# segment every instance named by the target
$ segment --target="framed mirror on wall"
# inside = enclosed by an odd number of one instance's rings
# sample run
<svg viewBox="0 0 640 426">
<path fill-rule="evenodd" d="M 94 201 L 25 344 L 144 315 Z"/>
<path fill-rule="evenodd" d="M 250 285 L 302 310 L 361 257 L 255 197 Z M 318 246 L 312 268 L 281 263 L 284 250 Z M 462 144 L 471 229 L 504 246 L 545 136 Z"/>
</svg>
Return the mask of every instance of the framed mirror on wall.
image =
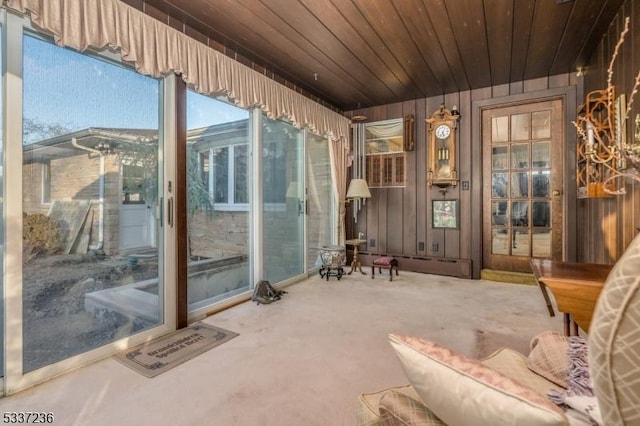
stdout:
<svg viewBox="0 0 640 426">
<path fill-rule="evenodd" d="M 370 188 L 383 187 L 400 187 L 405 186 L 406 175 L 405 164 L 406 133 L 405 128 L 405 119 L 399 118 L 365 124 L 365 137 L 366 173 L 367 184 Z"/>
</svg>

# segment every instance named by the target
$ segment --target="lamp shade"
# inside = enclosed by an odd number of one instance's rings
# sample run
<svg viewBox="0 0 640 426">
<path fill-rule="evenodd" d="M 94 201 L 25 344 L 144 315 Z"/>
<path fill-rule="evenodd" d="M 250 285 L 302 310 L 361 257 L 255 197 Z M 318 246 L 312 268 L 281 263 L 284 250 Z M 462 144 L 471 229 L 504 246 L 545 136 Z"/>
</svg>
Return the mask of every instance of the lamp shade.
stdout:
<svg viewBox="0 0 640 426">
<path fill-rule="evenodd" d="M 362 179 L 352 179 L 349 185 L 346 196 L 347 199 L 364 198 L 371 198 L 371 193 L 366 182 L 366 180 Z"/>
</svg>

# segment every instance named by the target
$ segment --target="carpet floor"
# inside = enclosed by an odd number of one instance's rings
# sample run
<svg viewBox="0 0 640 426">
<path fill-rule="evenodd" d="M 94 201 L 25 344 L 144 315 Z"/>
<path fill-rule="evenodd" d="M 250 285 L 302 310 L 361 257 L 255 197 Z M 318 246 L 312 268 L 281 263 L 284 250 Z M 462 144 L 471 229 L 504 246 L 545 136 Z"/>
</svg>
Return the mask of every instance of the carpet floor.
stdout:
<svg viewBox="0 0 640 426">
<path fill-rule="evenodd" d="M 483 280 L 470 280 L 401 271 L 390 283 L 386 274 L 375 278 L 357 273 L 326 282 L 317 275 L 288 287 L 283 299 L 269 305 L 258 305 L 249 301 L 208 317 L 203 322 L 238 332 L 239 336 L 152 379 L 146 378 L 110 358 L 64 375 L 14 395 L 0 399 L 1 411 L 52 411 L 56 424 L 67 425 L 266 425 L 354 425 L 358 393 L 375 391 L 384 387 L 406 383 L 402 370 L 388 342 L 388 333 L 412 335 L 434 340 L 469 356 L 484 357 L 503 345 L 527 353 L 531 337 L 544 330 L 562 331 L 562 317 L 550 318 L 538 286 L 507 284 Z"/>
</svg>

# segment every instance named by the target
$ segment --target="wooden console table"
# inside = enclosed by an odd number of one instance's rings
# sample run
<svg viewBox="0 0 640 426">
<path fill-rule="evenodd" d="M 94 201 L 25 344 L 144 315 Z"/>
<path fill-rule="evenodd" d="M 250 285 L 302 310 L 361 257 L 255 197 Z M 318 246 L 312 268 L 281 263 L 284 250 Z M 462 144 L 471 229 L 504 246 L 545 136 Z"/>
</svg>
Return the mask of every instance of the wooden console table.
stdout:
<svg viewBox="0 0 640 426">
<path fill-rule="evenodd" d="M 531 259 L 530 264 L 534 275 L 537 280 L 551 316 L 555 315 L 547 290 L 548 287 L 554 296 L 558 310 L 564 313 L 564 327 L 565 335 L 578 335 L 578 327 L 588 332 L 596 302 L 608 275 L 614 265 L 557 261 L 545 259 Z"/>
</svg>

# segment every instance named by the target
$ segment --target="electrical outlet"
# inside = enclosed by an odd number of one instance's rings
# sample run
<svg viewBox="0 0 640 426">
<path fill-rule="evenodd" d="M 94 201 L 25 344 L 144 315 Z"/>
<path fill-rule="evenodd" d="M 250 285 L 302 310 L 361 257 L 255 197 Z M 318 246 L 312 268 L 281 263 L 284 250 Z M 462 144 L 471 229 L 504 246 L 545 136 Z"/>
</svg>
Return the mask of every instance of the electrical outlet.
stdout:
<svg viewBox="0 0 640 426">
<path fill-rule="evenodd" d="M 375 247 L 376 240 L 374 239 L 370 239 L 368 245 L 370 247 Z"/>
<path fill-rule="evenodd" d="M 432 245 L 431 250 L 435 252 L 437 252 L 439 250 L 439 246 L 438 242 L 433 242 Z"/>
<path fill-rule="evenodd" d="M 420 251 L 424 251 L 425 247 L 425 246 L 424 242 L 418 242 L 418 250 Z"/>
</svg>

